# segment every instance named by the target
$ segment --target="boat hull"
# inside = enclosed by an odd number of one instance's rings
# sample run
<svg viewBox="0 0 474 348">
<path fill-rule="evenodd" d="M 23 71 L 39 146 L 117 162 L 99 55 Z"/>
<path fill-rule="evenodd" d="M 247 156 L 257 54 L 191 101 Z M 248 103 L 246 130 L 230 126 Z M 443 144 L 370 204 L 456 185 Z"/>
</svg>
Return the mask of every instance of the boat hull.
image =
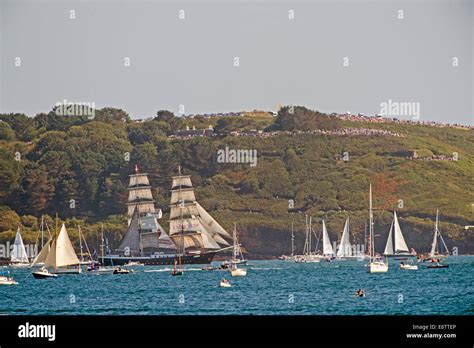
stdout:
<svg viewBox="0 0 474 348">
<path fill-rule="evenodd" d="M 57 276 L 58 275 L 49 273 L 41 272 L 33 272 L 32 274 L 35 279 L 41 279 L 52 278 L 56 278 Z"/>
<path fill-rule="evenodd" d="M 386 273 L 388 270 L 388 265 L 382 262 L 371 262 L 367 267 L 367 271 L 370 273 Z"/>
<path fill-rule="evenodd" d="M 166 265 L 173 265 L 178 256 L 172 255 L 161 256 L 153 257 L 132 257 L 109 255 L 98 259 L 106 266 L 123 266 L 130 262 L 139 262 L 145 265 L 151 265 L 155 266 Z M 188 264 L 210 264 L 215 256 L 215 252 L 206 253 L 193 255 L 185 255 L 181 257 L 181 262 L 183 265 Z"/>
</svg>

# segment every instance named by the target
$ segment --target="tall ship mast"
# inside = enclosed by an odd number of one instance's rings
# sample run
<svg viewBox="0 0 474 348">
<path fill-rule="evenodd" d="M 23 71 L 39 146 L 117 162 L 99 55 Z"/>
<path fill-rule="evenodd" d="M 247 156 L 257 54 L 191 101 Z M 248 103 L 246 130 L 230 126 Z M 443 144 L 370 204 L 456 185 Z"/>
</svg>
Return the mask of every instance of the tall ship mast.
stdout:
<svg viewBox="0 0 474 348">
<path fill-rule="evenodd" d="M 172 178 L 170 222 L 170 229 L 168 234 L 158 222 L 162 217 L 162 209 L 156 209 L 151 186 L 147 173 L 140 173 L 136 165 L 135 173 L 129 176 L 127 209 L 128 227 L 127 231 L 115 253 L 104 255 L 103 260 L 103 265 L 122 265 L 132 262 L 139 262 L 148 265 L 173 265 L 175 260 L 180 256 L 183 264 L 210 264 L 216 252 L 230 244 L 222 237 L 231 237 L 195 200 L 190 177 L 181 175 L 180 170 L 178 176 Z"/>
<path fill-rule="evenodd" d="M 229 246 L 229 243 L 224 238 L 231 238 L 228 232 L 196 201 L 195 195 L 190 176 L 181 174 L 181 167 L 177 176 L 172 177 L 169 226 L 169 235 L 179 250 L 183 253 L 194 254 L 209 251 L 215 251 Z"/>
</svg>

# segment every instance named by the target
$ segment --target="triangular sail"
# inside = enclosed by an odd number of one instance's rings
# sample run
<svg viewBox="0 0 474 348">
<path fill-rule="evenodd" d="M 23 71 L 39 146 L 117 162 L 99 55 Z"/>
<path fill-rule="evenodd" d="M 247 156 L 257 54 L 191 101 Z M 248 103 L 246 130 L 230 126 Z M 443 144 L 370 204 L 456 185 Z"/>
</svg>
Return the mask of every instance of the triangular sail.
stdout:
<svg viewBox="0 0 474 348">
<path fill-rule="evenodd" d="M 133 215 L 131 216 L 131 220 L 126 233 L 119 246 L 117 250 L 121 252 L 129 251 L 132 254 L 141 252 L 140 237 L 139 214 L 138 209 L 134 209 Z"/>
<path fill-rule="evenodd" d="M 21 228 L 18 228 L 16 234 L 14 243 L 13 248 L 11 254 L 11 261 L 14 262 L 27 263 L 29 262 L 27 253 L 21 236 L 20 229 Z"/>
<path fill-rule="evenodd" d="M 391 255 L 394 253 L 393 244 L 393 232 L 392 234 L 393 228 L 393 220 L 390 229 L 390 231 L 388 237 L 384 252 L 384 255 Z"/>
<path fill-rule="evenodd" d="M 409 250 L 402 233 L 398 220 L 396 212 L 394 212 L 394 225 L 393 223 L 394 231 L 395 249 L 395 253 L 400 252 L 409 252 Z"/>
<path fill-rule="evenodd" d="M 349 218 L 347 218 L 345 223 L 344 228 L 343 234 L 337 252 L 337 257 L 345 257 L 352 256 L 352 250 L 349 238 Z"/>
<path fill-rule="evenodd" d="M 327 229 L 325 223 L 324 219 L 322 222 L 323 230 L 323 255 L 334 255 L 334 253 L 329 237 Z"/>
<path fill-rule="evenodd" d="M 47 257 L 45 261 L 45 266 L 57 268 L 81 264 L 75 252 L 69 237 L 66 229 L 65 224 L 63 224 L 57 238 L 53 241 L 50 252 Z"/>
<path fill-rule="evenodd" d="M 446 254 L 449 254 L 449 252 L 445 242 L 439 230 L 439 212 L 437 209 L 436 218 L 435 229 L 433 238 L 432 247 L 430 253 L 430 257 L 432 258 L 437 255 L 439 254 L 438 251 L 438 239 L 440 239 L 444 248 Z"/>
<path fill-rule="evenodd" d="M 50 252 L 51 246 L 53 239 L 54 238 L 50 238 L 44 245 L 40 252 L 38 254 L 32 262 L 31 266 L 33 266 L 37 264 L 38 263 L 44 263 L 47 257 Z"/>
</svg>

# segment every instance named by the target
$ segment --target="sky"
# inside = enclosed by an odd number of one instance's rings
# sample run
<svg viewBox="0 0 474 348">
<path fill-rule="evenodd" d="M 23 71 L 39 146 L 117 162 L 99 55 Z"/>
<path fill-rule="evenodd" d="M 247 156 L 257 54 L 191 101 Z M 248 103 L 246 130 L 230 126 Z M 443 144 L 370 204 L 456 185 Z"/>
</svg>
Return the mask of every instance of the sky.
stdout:
<svg viewBox="0 0 474 348">
<path fill-rule="evenodd" d="M 184 1 L 40 0 L 0 0 L 0 112 L 22 112 L 32 116 L 38 113 L 50 111 L 55 104 L 63 101 L 92 103 L 99 108 L 107 106 L 122 108 L 134 118 L 146 118 L 163 109 L 190 114 L 253 110 L 277 110 L 278 105 L 303 105 L 323 112 L 380 113 L 384 104 L 414 106 L 403 111 L 392 109 L 390 115 L 405 119 L 451 123 L 474 124 L 473 58 L 474 54 L 474 0 L 414 0 L 410 1 L 336 0 L 293 1 L 263 0 Z"/>
</svg>

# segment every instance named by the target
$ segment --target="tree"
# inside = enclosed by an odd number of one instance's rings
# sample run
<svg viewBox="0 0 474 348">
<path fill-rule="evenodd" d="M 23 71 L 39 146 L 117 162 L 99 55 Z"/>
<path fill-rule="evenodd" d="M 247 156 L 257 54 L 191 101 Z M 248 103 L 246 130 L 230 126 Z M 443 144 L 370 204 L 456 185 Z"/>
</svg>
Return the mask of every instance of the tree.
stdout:
<svg viewBox="0 0 474 348">
<path fill-rule="evenodd" d="M 0 140 L 11 141 L 15 139 L 15 133 L 9 124 L 3 121 L 0 121 Z"/>
<path fill-rule="evenodd" d="M 106 123 L 114 121 L 125 122 L 130 122 L 131 120 L 129 114 L 124 111 L 121 109 L 109 107 L 106 107 L 99 110 L 96 110 L 94 120 L 98 122 L 104 122 Z"/>
<path fill-rule="evenodd" d="M 46 209 L 54 192 L 54 188 L 52 184 L 48 181 L 48 176 L 46 170 L 44 166 L 34 166 L 27 170 L 26 181 L 26 201 L 28 205 L 28 211 L 29 211 L 38 215 L 46 211 Z"/>
</svg>

